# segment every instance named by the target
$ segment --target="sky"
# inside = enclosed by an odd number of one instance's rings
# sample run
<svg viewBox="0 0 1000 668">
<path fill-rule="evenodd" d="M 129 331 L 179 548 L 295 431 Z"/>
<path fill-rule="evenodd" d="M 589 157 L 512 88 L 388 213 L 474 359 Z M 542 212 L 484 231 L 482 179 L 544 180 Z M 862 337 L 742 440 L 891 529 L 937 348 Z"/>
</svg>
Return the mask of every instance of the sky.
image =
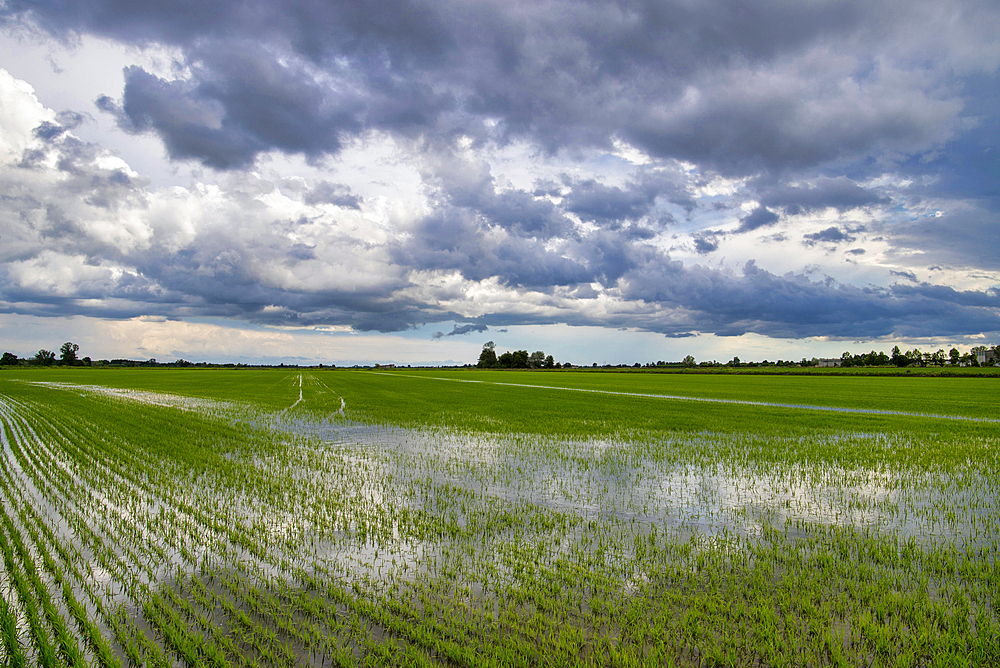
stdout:
<svg viewBox="0 0 1000 668">
<path fill-rule="evenodd" d="M 900 348 L 946 349 L 1000 344 L 1000 5 L 993 0 L 667 0 L 576 1 L 382 0 L 374 3 L 328 0 L 0 0 L 0 347 L 25 357 L 71 340 L 89 357 L 258 363 L 473 364 L 486 340 L 503 350 L 539 350 L 575 364 L 669 361 L 795 359 Z"/>
</svg>

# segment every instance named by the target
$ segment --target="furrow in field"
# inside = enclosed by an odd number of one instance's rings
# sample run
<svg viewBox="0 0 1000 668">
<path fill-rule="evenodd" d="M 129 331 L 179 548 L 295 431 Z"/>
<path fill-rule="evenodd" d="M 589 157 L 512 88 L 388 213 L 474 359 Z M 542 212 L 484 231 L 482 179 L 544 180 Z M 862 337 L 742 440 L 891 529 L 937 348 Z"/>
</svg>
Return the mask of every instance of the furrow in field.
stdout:
<svg viewBox="0 0 1000 668">
<path fill-rule="evenodd" d="M 284 413 L 293 409 L 298 405 L 303 402 L 303 392 L 302 388 L 303 380 L 303 375 L 300 373 L 298 376 L 298 399 L 281 412 Z"/>
<path fill-rule="evenodd" d="M 345 418 L 346 416 L 345 412 L 347 407 L 344 397 L 332 389 L 329 385 L 310 373 L 310 378 L 315 382 L 325 388 L 330 392 L 336 395 L 340 401 L 340 405 L 335 414 Z"/>
</svg>

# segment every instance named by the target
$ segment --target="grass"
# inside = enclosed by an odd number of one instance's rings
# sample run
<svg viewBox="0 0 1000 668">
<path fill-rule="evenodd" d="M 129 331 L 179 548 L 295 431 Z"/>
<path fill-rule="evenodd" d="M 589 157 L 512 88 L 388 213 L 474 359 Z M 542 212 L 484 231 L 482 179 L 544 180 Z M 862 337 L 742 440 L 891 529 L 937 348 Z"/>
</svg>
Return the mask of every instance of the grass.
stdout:
<svg viewBox="0 0 1000 668">
<path fill-rule="evenodd" d="M 991 379 L 554 373 L 422 370 L 51 370 L 8 371 L 0 379 L 0 507 L 4 523 L 0 657 L 10 665 L 73 662 L 107 665 L 768 665 L 987 665 L 998 663 L 1000 600 L 1000 480 L 995 416 L 998 394 Z M 901 414 L 836 412 L 761 403 L 887 411 Z"/>
</svg>

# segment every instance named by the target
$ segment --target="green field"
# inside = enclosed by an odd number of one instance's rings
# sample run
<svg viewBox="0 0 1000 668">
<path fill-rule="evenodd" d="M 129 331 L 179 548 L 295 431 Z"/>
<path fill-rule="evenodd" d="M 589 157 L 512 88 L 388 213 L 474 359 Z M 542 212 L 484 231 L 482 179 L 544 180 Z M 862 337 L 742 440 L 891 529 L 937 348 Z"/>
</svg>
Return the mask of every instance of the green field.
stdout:
<svg viewBox="0 0 1000 668">
<path fill-rule="evenodd" d="M 494 666 L 578 665 L 867 666 L 997 665 L 1000 661 L 1000 414 L 1000 378 L 564 373 L 462 370 L 246 369 L 7 369 L 0 373 L 0 440 L 0 657 L 5 665 L 270 666 L 389 665 Z"/>
</svg>

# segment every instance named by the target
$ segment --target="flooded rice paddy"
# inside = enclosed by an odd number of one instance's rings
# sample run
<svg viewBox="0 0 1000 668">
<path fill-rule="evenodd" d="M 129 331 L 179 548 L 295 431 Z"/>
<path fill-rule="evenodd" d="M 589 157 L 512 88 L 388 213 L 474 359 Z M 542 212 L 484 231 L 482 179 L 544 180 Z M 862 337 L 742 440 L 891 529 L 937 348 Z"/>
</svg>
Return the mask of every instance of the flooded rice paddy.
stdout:
<svg viewBox="0 0 1000 668">
<path fill-rule="evenodd" d="M 269 405 L 237 396 L 212 398 L 83 382 L 10 380 L 0 383 L 1 655 L 8 665 L 316 666 L 339 665 L 988 665 L 998 657 L 1000 500 L 995 435 L 986 424 L 974 431 L 907 430 L 892 422 L 817 429 L 723 428 L 636 430 L 604 424 L 592 433 L 526 433 L 478 412 L 466 427 L 443 405 L 442 419 L 415 426 L 384 412 L 398 386 L 369 386 L 374 375 L 285 373 L 276 382 L 288 401 Z M 530 383 L 502 383 L 504 392 L 534 392 Z M 746 410 L 794 407 L 759 401 Z M 421 384 L 403 391 L 434 392 Z"/>
</svg>

